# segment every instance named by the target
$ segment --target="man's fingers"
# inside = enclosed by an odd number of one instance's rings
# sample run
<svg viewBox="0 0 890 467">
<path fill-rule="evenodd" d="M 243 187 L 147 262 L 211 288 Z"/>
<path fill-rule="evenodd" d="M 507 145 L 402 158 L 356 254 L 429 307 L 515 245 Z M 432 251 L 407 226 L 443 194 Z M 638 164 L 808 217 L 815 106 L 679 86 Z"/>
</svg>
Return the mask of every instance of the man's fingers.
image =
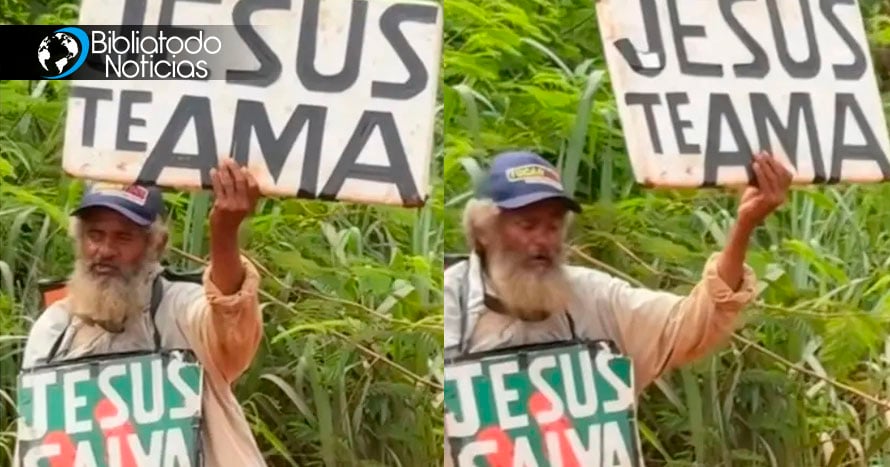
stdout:
<svg viewBox="0 0 890 467">
<path fill-rule="evenodd" d="M 260 195 L 258 183 L 246 167 L 241 167 L 234 159 L 226 158 L 220 162 L 219 167 L 211 170 L 211 177 L 216 198 L 215 205 L 224 210 L 239 215 L 253 210 Z"/>
<path fill-rule="evenodd" d="M 235 198 L 240 206 L 246 209 L 248 208 L 250 194 L 249 194 L 247 182 L 244 172 L 244 168 L 236 166 L 231 168 L 235 189 Z"/>
<path fill-rule="evenodd" d="M 764 175 L 764 171 L 763 162 L 758 155 L 752 164 L 752 167 L 754 172 L 758 190 L 762 193 L 768 192 L 769 187 L 766 185 L 767 181 Z"/>
<path fill-rule="evenodd" d="M 213 190 L 215 197 L 220 198 L 223 194 L 222 188 L 222 184 L 220 179 L 219 170 L 213 167 L 210 172 L 211 182 Z"/>
<path fill-rule="evenodd" d="M 763 159 L 768 162 L 775 180 L 778 182 L 777 189 L 783 190 L 790 185 L 794 177 L 794 173 L 790 170 L 780 161 L 777 158 L 765 153 L 767 157 Z"/>
<path fill-rule="evenodd" d="M 793 178 L 793 176 L 789 170 L 777 159 L 772 159 L 770 162 L 772 174 L 776 182 L 776 190 L 774 194 L 776 201 L 783 202 L 786 196 L 788 188 Z"/>
<path fill-rule="evenodd" d="M 778 177 L 770 160 L 773 157 L 769 155 L 762 155 L 758 162 L 761 169 L 761 173 L 762 177 L 761 181 L 765 194 L 770 198 L 780 191 L 779 188 L 779 182 Z"/>
<path fill-rule="evenodd" d="M 777 159 L 771 159 L 770 162 L 770 169 L 777 184 L 776 188 L 780 192 L 784 190 L 786 184 L 787 178 L 787 171 L 783 165 Z"/>
<path fill-rule="evenodd" d="M 246 167 L 243 169 L 248 189 L 248 193 L 252 202 L 259 198 L 260 193 L 258 184 L 253 176 Z"/>
<path fill-rule="evenodd" d="M 234 189 L 233 180 L 231 175 L 229 162 L 223 161 L 220 165 L 219 171 L 218 171 L 220 179 L 220 188 L 221 190 L 218 196 L 228 199 L 234 194 Z"/>
<path fill-rule="evenodd" d="M 781 187 L 784 189 L 791 185 L 794 175 L 791 170 L 790 170 L 778 161 L 775 161 L 777 173 L 779 174 L 779 179 L 782 183 Z"/>
</svg>

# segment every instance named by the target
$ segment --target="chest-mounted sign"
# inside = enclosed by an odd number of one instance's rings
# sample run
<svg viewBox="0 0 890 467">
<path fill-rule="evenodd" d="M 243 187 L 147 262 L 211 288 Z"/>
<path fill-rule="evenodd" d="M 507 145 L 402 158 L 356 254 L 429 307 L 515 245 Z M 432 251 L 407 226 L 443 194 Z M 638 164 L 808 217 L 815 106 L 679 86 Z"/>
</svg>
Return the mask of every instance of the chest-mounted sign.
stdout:
<svg viewBox="0 0 890 467">
<path fill-rule="evenodd" d="M 540 466 L 588 467 L 603 466 L 638 466 L 640 457 L 633 385 L 632 361 L 602 342 L 580 343 L 573 342 L 508 349 L 462 357 L 445 366 L 445 429 L 454 465 L 461 467 Z"/>
<path fill-rule="evenodd" d="M 200 467 L 200 445 L 202 370 L 191 352 L 169 351 L 168 352 L 105 356 L 41 367 L 23 372 L 18 382 L 19 433 L 18 446 L 22 467 L 88 466 L 94 467 L 159 466 Z"/>
</svg>

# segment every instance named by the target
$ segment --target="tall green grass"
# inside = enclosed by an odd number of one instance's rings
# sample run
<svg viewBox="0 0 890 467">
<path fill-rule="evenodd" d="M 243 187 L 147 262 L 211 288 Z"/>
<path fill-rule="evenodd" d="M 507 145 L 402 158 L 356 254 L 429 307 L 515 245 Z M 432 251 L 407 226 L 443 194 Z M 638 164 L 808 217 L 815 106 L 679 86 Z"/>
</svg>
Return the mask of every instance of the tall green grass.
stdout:
<svg viewBox="0 0 890 467">
<path fill-rule="evenodd" d="M 648 466 L 741 466 L 890 465 L 890 414 L 890 338 L 890 291 L 890 214 L 884 206 L 890 195 L 890 185 L 797 188 L 786 206 L 757 231 L 747 259 L 759 277 L 757 302 L 745 312 L 745 325 L 726 348 L 657 381 L 642 397 L 641 430 Z M 736 194 L 717 190 L 646 191 L 634 183 L 601 48 L 593 2 L 576 0 L 544 4 L 531 0 L 448 0 L 446 5 L 445 124 L 446 252 L 466 251 L 460 229 L 460 211 L 490 156 L 498 150 L 521 147 L 538 149 L 561 168 L 567 188 L 587 204 L 572 232 L 572 262 L 605 270 L 640 285 L 683 293 L 692 288 L 708 255 L 722 247 L 735 214 Z M 861 2 L 872 41 L 890 36 L 890 12 L 884 2 Z"/>
</svg>

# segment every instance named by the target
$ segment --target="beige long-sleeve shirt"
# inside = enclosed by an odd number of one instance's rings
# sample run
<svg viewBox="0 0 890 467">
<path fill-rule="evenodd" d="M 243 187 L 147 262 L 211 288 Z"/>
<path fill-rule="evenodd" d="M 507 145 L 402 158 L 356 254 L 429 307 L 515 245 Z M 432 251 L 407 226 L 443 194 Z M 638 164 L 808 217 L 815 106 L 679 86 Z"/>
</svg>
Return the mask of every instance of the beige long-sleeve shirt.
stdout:
<svg viewBox="0 0 890 467">
<path fill-rule="evenodd" d="M 637 395 L 663 373 L 703 356 L 725 341 L 733 331 L 739 313 L 755 296 L 756 279 L 753 270 L 745 264 L 742 285 L 735 292 L 717 274 L 718 252 L 707 260 L 701 279 L 688 295 L 683 296 L 667 292 L 635 287 L 623 280 L 593 269 L 569 266 L 567 272 L 574 293 L 568 311 L 572 317 L 578 337 L 591 340 L 606 339 L 614 341 L 622 352 L 631 358 L 633 363 L 635 388 Z M 464 352 L 474 352 L 571 338 L 569 323 L 564 314 L 557 314 L 541 322 L 528 322 L 486 309 L 483 304 L 482 274 L 478 256 L 472 256 L 469 261 L 450 267 L 445 274 L 445 348 L 463 347 Z M 461 342 L 460 333 L 462 319 L 468 335 Z M 446 465 L 450 465 L 448 444 L 446 440 Z M 460 311 L 462 301 L 468 316 L 461 317 Z M 483 292 L 492 295 L 494 290 L 486 286 Z"/>
<path fill-rule="evenodd" d="M 243 412 L 232 391 L 232 384 L 248 368 L 258 348 L 262 335 L 262 321 L 258 304 L 259 274 L 251 262 L 241 258 L 246 274 L 239 291 L 225 296 L 210 279 L 211 269 L 206 270 L 203 277 L 203 286 L 191 283 L 163 281 L 164 291 L 155 319 L 163 348 L 190 348 L 204 367 L 203 406 L 204 423 L 201 436 L 206 467 L 227 467 L 231 466 L 260 467 L 266 466 Z M 146 310 L 141 320 L 130 320 L 124 331 L 118 334 L 109 333 L 98 327 L 86 325 L 68 313 L 68 301 L 64 299 L 50 306 L 36 321 L 29 334 L 23 358 L 23 368 L 31 367 L 48 354 L 52 345 L 71 320 L 55 361 L 86 355 L 153 349 L 153 326 Z"/>
</svg>

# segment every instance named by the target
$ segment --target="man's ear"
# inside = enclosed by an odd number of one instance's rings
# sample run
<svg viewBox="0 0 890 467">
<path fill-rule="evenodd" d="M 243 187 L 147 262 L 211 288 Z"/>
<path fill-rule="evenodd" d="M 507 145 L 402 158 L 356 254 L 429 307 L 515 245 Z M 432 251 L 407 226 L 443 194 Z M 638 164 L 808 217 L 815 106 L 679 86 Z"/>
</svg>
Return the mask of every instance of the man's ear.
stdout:
<svg viewBox="0 0 890 467">
<path fill-rule="evenodd" d="M 167 232 L 163 232 L 156 246 L 156 254 L 159 259 L 163 254 L 166 249 L 167 244 L 169 237 Z"/>
<path fill-rule="evenodd" d="M 482 230 L 478 231 L 476 237 L 475 235 L 476 241 L 476 249 L 482 251 L 491 244 L 490 232 L 486 231 L 480 231 Z"/>
<path fill-rule="evenodd" d="M 478 249 L 484 246 L 490 242 L 488 238 L 488 233 L 484 227 L 479 217 L 475 217 L 470 220 L 468 227 L 471 231 L 469 236 L 472 240 L 473 244 L 472 246 Z"/>
<path fill-rule="evenodd" d="M 497 218 L 495 213 L 489 213 L 489 214 L 481 216 L 474 221 L 473 225 L 474 233 L 473 237 L 476 241 L 477 247 L 481 252 L 487 249 L 496 241 L 496 232 L 499 227 Z"/>
</svg>

